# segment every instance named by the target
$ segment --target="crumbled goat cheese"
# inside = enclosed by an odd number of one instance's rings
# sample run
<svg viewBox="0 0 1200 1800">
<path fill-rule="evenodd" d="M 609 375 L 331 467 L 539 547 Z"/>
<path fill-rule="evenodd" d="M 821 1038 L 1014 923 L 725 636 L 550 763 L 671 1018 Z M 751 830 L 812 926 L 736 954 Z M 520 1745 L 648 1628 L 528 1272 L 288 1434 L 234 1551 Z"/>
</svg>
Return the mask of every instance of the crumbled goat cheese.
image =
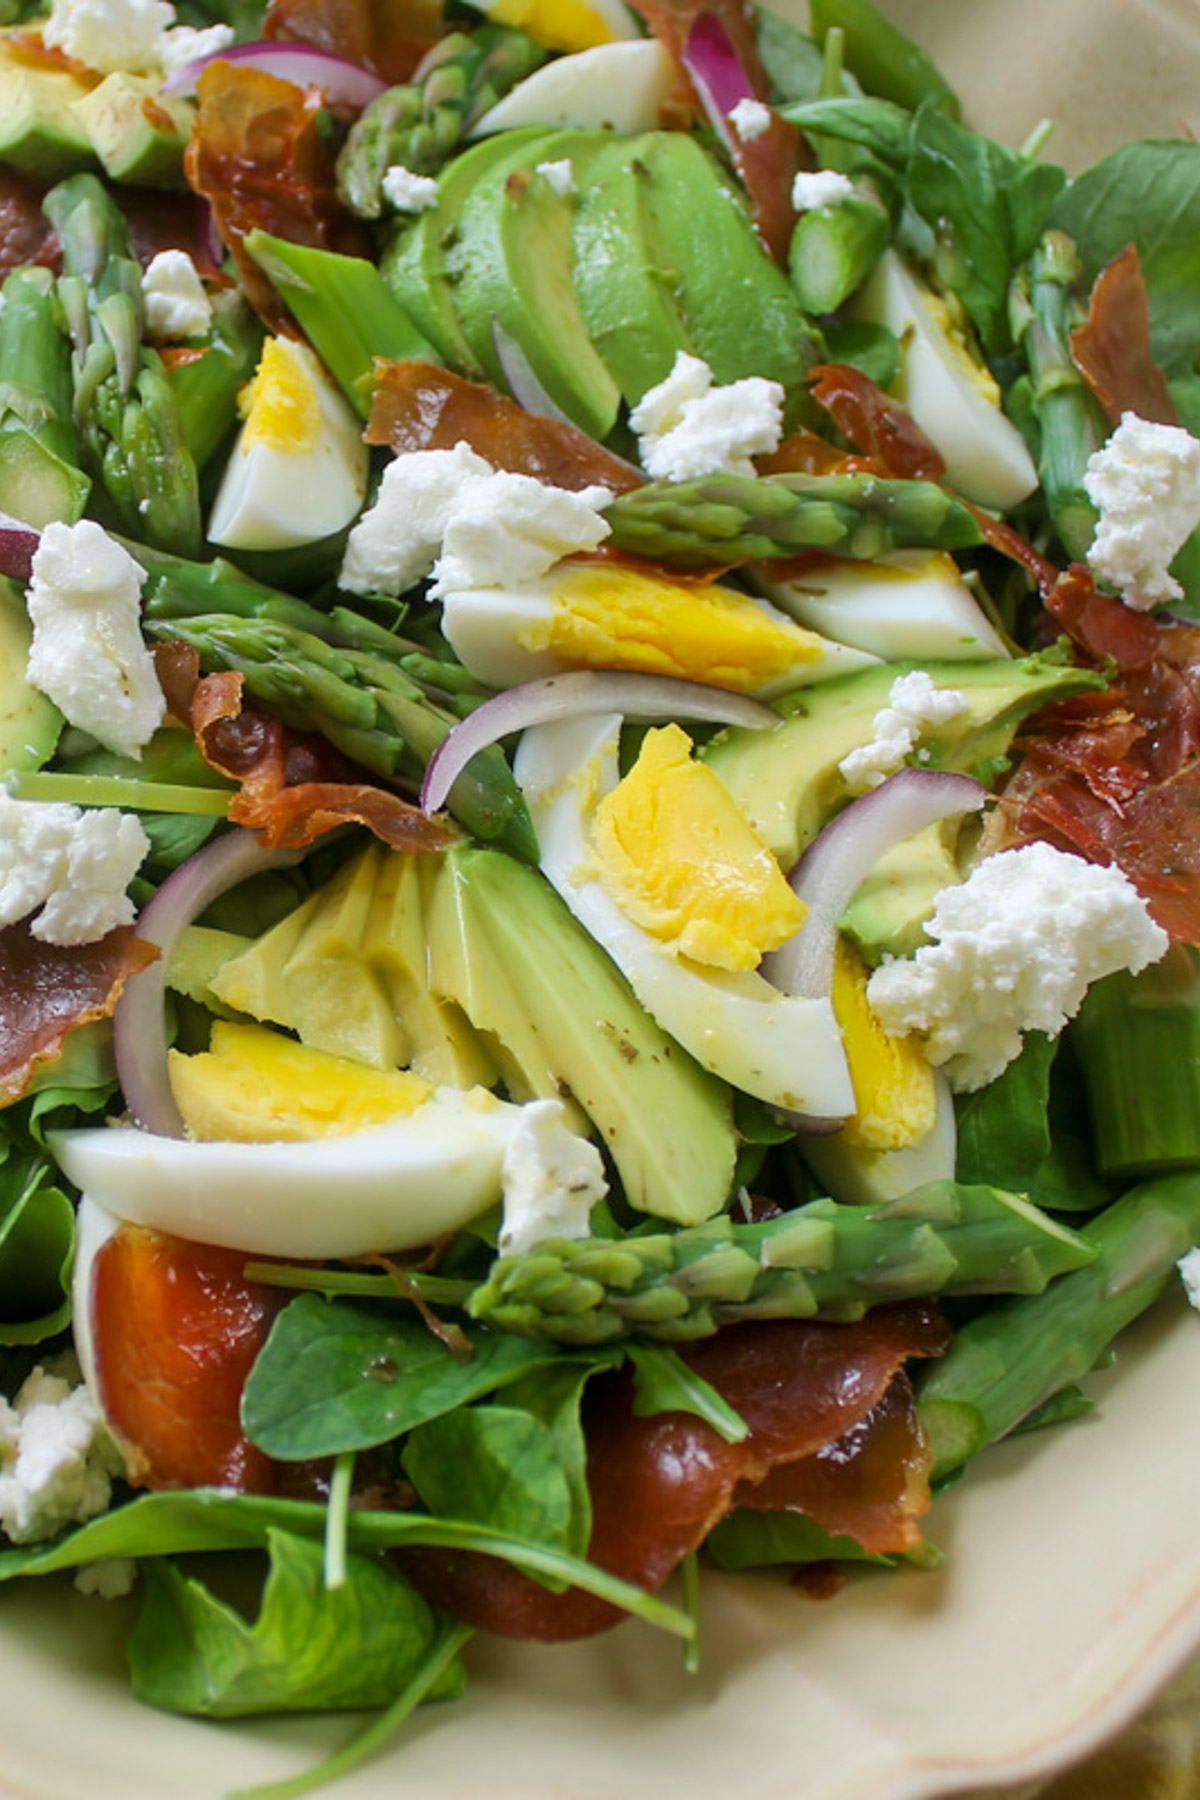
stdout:
<svg viewBox="0 0 1200 1800">
<path fill-rule="evenodd" d="M 397 212 L 418 213 L 433 206 L 437 198 L 437 180 L 433 177 L 419 174 L 398 163 L 386 169 L 380 185 L 384 197 Z"/>
<path fill-rule="evenodd" d="M 92 520 L 69 525 L 57 521 L 45 527 L 33 559 L 26 603 L 34 629 L 28 664 L 28 679 L 56 704 L 70 723 L 88 732 L 109 750 L 136 757 L 164 718 L 165 704 L 152 657 L 141 634 L 141 589 L 145 574 L 128 552 Z"/>
<path fill-rule="evenodd" d="M 899 770 L 916 747 L 924 731 L 962 714 L 969 704 L 960 690 L 939 688 L 926 671 L 917 670 L 896 679 L 890 690 L 888 704 L 873 717 L 873 741 L 850 752 L 839 764 L 839 770 L 853 792 L 860 793 L 880 785 L 887 777 Z"/>
<path fill-rule="evenodd" d="M 229 47 L 235 40 L 235 30 L 230 24 L 218 23 L 207 27 L 195 28 L 184 25 L 174 26 L 164 31 L 159 47 L 159 59 L 165 77 L 170 77 L 191 63 L 212 56 Z"/>
<path fill-rule="evenodd" d="M 770 127 L 772 116 L 771 108 L 762 101 L 749 97 L 744 97 L 736 103 L 727 116 L 739 140 L 744 143 L 752 142 L 763 136 Z"/>
<path fill-rule="evenodd" d="M 141 71 L 160 67 L 163 35 L 175 22 L 175 8 L 165 0 L 54 0 L 49 16 L 42 23 L 43 42 L 91 68 L 106 73 L 122 70 Z"/>
<path fill-rule="evenodd" d="M 16 1544 L 39 1542 L 105 1511 L 110 1503 L 112 1478 L 124 1472 L 124 1460 L 87 1385 L 75 1385 L 78 1370 L 65 1371 L 61 1373 L 39 1366 L 28 1376 L 11 1406 L 0 1399 L 0 1531 Z"/>
<path fill-rule="evenodd" d="M 212 306 L 190 255 L 182 249 L 167 249 L 155 254 L 142 275 L 142 290 L 146 311 L 146 327 L 149 337 L 156 342 L 204 337 L 210 329 L 212 321 Z"/>
<path fill-rule="evenodd" d="M 126 1597 L 134 1588 L 138 1570 L 136 1561 L 131 1558 L 103 1558 L 80 1566 L 76 1572 L 73 1586 L 83 1594 L 112 1600 Z"/>
<path fill-rule="evenodd" d="M 1079 1008 L 1090 983 L 1123 968 L 1135 973 L 1162 956 L 1169 943 L 1130 881 L 1116 867 L 1096 865 L 1038 842 L 984 858 L 963 884 L 942 889 L 925 930 L 931 941 L 906 960 L 886 958 L 868 981 L 868 1001 L 886 1030 L 897 1036 L 914 1031 L 928 1035 L 925 1047 L 931 1063 L 943 1067 L 955 1091 L 971 1092 L 993 1081 L 1020 1052 L 1023 1032 L 1034 1030 L 1055 1037 Z"/>
<path fill-rule="evenodd" d="M 537 164 L 535 173 L 544 179 L 556 195 L 565 199 L 578 191 L 571 161 L 567 158 Z"/>
<path fill-rule="evenodd" d="M 793 205 L 798 212 L 804 212 L 839 203 L 853 196 L 855 189 L 852 181 L 840 171 L 823 169 L 815 171 L 800 171 L 794 177 L 791 196 Z"/>
<path fill-rule="evenodd" d="M 1188 1300 L 1193 1307 L 1200 1312 L 1200 1247 L 1189 1250 L 1178 1261 L 1176 1265 L 1184 1285 Z"/>
<path fill-rule="evenodd" d="M 648 391 L 630 414 L 630 424 L 638 436 L 640 461 L 647 474 L 656 480 L 683 481 L 709 473 L 754 475 L 752 456 L 776 449 L 782 435 L 783 385 L 760 377 L 750 377 L 722 386 L 715 385 L 712 370 L 701 359 L 679 351 L 670 375 Z"/>
<path fill-rule="evenodd" d="M 596 547 L 611 530 L 598 510 L 612 498 L 608 488 L 593 486 L 574 492 L 549 486 L 529 476 L 498 470 L 461 442 L 453 449 L 416 452 L 395 457 L 385 470 L 376 501 L 351 531 L 339 581 L 348 592 L 401 594 L 425 576 L 434 575 L 433 595 L 476 586 L 504 585 L 529 580 L 543 574 L 565 555 Z"/>
<path fill-rule="evenodd" d="M 1088 559 L 1092 571 L 1119 591 L 1128 606 L 1147 611 L 1183 596 L 1181 587 L 1168 571 L 1171 562 L 1200 521 L 1200 441 L 1181 428 L 1146 421 L 1128 411 L 1106 444 L 1089 458 L 1083 484 L 1100 515 Z"/>
<path fill-rule="evenodd" d="M 0 927 L 7 927 L 36 913 L 29 928 L 36 939 L 61 945 L 94 942 L 116 927 L 133 922 L 135 908 L 125 892 L 149 848 L 149 840 L 136 816 L 110 808 L 82 810 L 68 803 L 22 802 L 0 794 Z"/>
<path fill-rule="evenodd" d="M 502 1166 L 503 1222 L 498 1245 L 505 1254 L 522 1254 L 546 1237 L 579 1239 L 588 1235 L 591 1207 L 609 1191 L 601 1159 L 594 1145 L 570 1130 L 564 1122 L 562 1103 L 551 1099 L 527 1103 L 505 1151 Z"/>
</svg>

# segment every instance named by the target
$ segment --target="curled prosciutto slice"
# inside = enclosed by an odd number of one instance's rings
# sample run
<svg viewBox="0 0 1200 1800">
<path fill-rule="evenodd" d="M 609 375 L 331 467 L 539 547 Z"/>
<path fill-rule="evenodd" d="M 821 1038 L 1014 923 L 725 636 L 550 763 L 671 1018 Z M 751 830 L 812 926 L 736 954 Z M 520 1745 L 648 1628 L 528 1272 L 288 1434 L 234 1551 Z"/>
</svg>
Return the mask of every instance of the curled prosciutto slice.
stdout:
<svg viewBox="0 0 1200 1800">
<path fill-rule="evenodd" d="M 591 1382 L 585 1412 L 593 1525 L 588 1559 L 614 1574 L 654 1592 L 725 1514 L 762 1483 L 824 1457 L 807 1484 L 820 1521 L 829 1531 L 866 1534 L 873 1544 L 901 1550 L 916 1540 L 916 1520 L 929 1505 L 928 1466 L 921 1435 L 905 1392 L 883 1404 L 908 1357 L 940 1355 L 948 1335 L 934 1308 L 917 1303 L 879 1308 L 856 1323 L 776 1321 L 731 1326 L 679 1353 L 738 1410 L 750 1430 L 742 1442 L 730 1445 L 696 1415 L 678 1412 L 635 1416 L 631 1378 L 621 1373 Z M 499 1635 L 553 1641 L 584 1637 L 620 1622 L 619 1610 L 573 1588 L 557 1595 L 505 1564 L 475 1553 L 422 1550 L 404 1554 L 404 1566 L 426 1596 L 453 1616 Z M 791 1505 L 798 1490 L 766 1490 L 770 1505 Z"/>
<path fill-rule="evenodd" d="M 118 927 L 93 943 L 62 946 L 35 939 L 24 921 L 0 930 L 0 1105 L 7 1105 L 23 1095 L 37 1067 L 58 1057 L 67 1035 L 78 1027 L 111 1015 L 127 981 L 157 957 L 157 948 L 136 937 L 131 927 Z"/>
</svg>

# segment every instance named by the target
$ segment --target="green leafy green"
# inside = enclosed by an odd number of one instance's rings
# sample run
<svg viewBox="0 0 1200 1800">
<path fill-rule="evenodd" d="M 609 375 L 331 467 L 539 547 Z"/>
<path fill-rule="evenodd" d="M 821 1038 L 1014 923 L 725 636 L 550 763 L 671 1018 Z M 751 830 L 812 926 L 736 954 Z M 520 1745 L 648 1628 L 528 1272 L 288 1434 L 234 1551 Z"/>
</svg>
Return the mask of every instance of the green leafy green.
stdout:
<svg viewBox="0 0 1200 1800">
<path fill-rule="evenodd" d="M 775 1565 L 794 1565 L 831 1560 L 849 1560 L 890 1565 L 896 1558 L 867 1553 L 853 1537 L 831 1534 L 803 1513 L 762 1511 L 739 1508 L 718 1524 L 706 1541 L 706 1550 L 721 1568 L 739 1570 Z"/>
<path fill-rule="evenodd" d="M 245 1386 L 241 1420 L 249 1438 L 269 1455 L 285 1460 L 301 1460 L 376 1446 L 505 1385 L 535 1365 L 553 1362 L 562 1355 L 552 1347 L 481 1330 L 464 1329 L 471 1356 L 464 1360 L 431 1332 L 422 1320 L 400 1318 L 305 1293 L 281 1312 Z"/>
<path fill-rule="evenodd" d="M 1170 377 L 1192 373 L 1200 353 L 1200 143 L 1182 139 L 1138 141 L 1118 149 L 1072 182 L 1056 202 L 1049 221 L 1075 239 L 1088 283 L 1132 242 L 1138 248 L 1149 297 L 1152 347 L 1156 359 Z"/>
<path fill-rule="evenodd" d="M 424 1504 L 438 1516 L 471 1520 L 488 1528 L 571 1550 L 573 1501 L 570 1485 L 559 1462 L 552 1430 L 524 1409 L 495 1404 L 460 1408 L 414 1430 L 406 1441 L 401 1462 Z"/>
<path fill-rule="evenodd" d="M 870 0 L 809 0 L 813 36 L 822 46 L 831 30 L 838 29 L 844 33 L 846 65 L 866 89 L 912 110 L 927 101 L 956 118 L 961 107 L 956 95 L 927 52 L 898 29 Z"/>
<path fill-rule="evenodd" d="M 320 1545 L 272 1527 L 266 1535 L 270 1562 L 257 1619 L 250 1621 L 196 1578 L 183 1575 L 169 1560 L 156 1559 L 144 1565 L 145 1598 L 127 1649 L 135 1696 L 170 1712 L 232 1718 L 253 1713 L 385 1706 L 417 1672 L 439 1638 L 439 1622 L 433 1610 L 403 1576 L 375 1558 L 351 1555 L 344 1584 L 331 1590 L 324 1585 Z M 458 1663 L 444 1677 L 433 1697 L 458 1694 L 465 1683 Z"/>
<path fill-rule="evenodd" d="M 71 1315 L 70 1275 L 75 1239 L 74 1205 L 58 1184 L 56 1166 L 44 1155 L 22 1155 L 12 1150 L 0 1163 L 0 1345 L 36 1344 L 64 1329 Z"/>
<path fill-rule="evenodd" d="M 625 1347 L 635 1370 L 634 1414 L 640 1417 L 667 1411 L 686 1411 L 699 1416 L 727 1441 L 733 1443 L 743 1441 L 750 1431 L 744 1420 L 710 1383 L 697 1375 L 676 1351 L 667 1346 L 631 1342 Z"/>
<path fill-rule="evenodd" d="M 1073 1057 L 1063 1051 L 1062 1041 L 1030 1032 L 1021 1053 L 991 1085 L 958 1100 L 957 1175 L 966 1184 L 989 1179 L 1011 1191 L 1027 1194 L 1038 1206 L 1057 1211 L 1090 1211 L 1103 1204 L 1109 1193 L 1092 1168 L 1082 1092 Z"/>
</svg>

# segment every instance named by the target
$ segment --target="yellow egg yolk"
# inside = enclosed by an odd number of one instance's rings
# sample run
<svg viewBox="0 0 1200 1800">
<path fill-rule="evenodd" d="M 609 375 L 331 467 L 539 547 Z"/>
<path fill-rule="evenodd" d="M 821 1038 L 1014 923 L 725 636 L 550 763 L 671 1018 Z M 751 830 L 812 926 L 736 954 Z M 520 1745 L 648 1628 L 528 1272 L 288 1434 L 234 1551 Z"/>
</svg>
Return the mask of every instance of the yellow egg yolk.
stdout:
<svg viewBox="0 0 1200 1800">
<path fill-rule="evenodd" d="M 537 42 L 549 48 L 568 52 L 581 50 L 612 41 L 615 35 L 601 14 L 580 0 L 496 0 L 484 9 L 492 21 L 521 29 Z"/>
<path fill-rule="evenodd" d="M 285 453 L 310 453 L 319 439 L 322 419 L 315 361 L 305 347 L 289 340 L 267 336 L 255 375 L 239 394 L 239 407 L 245 421 L 239 447 L 245 452 L 260 444 Z"/>
<path fill-rule="evenodd" d="M 648 732 L 634 767 L 598 805 L 593 818 L 592 846 L 600 878 L 611 897 L 631 921 L 678 953 L 694 961 L 728 970 L 753 969 L 766 951 L 777 947 L 800 928 L 807 911 L 792 891 L 773 856 L 712 770 L 692 760 L 689 737 L 675 724 Z"/>
<path fill-rule="evenodd" d="M 791 671 L 817 660 L 823 649 L 822 639 L 788 620 L 776 618 L 749 597 L 719 586 L 668 581 L 616 564 L 596 563 L 565 568 L 555 584 L 553 612 L 547 621 L 525 628 L 517 640 L 527 650 L 552 650 L 571 666 L 635 671 L 692 679 L 731 691 L 754 692 Z"/>
<path fill-rule="evenodd" d="M 948 291 L 944 296 L 928 292 L 926 296 L 927 306 L 945 335 L 946 344 L 960 370 L 986 401 L 999 408 L 1002 403 L 1001 389 L 990 371 L 971 347 L 969 336 L 970 329 L 965 311 L 957 297 Z"/>
<path fill-rule="evenodd" d="M 886 1033 L 868 1004 L 866 989 L 870 971 L 860 955 L 845 939 L 839 937 L 832 993 L 834 1010 L 842 1035 L 855 1093 L 857 1111 L 842 1129 L 844 1142 L 874 1151 L 906 1148 L 926 1136 L 935 1123 L 936 1097 L 932 1070 L 915 1037 L 893 1037 Z"/>
<path fill-rule="evenodd" d="M 347 1135 L 392 1121 L 415 1111 L 430 1095 L 430 1085 L 403 1071 L 372 1069 L 342 1057 L 309 1048 L 261 1025 L 216 1021 L 209 1051 L 191 1055 L 171 1051 L 169 1061 L 171 1087 L 190 1135 L 197 1139 L 241 1142 L 300 1141 Z"/>
</svg>

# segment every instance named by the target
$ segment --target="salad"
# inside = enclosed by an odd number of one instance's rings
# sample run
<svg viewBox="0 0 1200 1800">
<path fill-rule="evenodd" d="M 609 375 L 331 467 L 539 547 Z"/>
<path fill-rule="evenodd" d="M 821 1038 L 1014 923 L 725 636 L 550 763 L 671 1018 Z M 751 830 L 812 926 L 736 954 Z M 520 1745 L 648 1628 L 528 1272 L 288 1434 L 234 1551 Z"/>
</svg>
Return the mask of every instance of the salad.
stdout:
<svg viewBox="0 0 1200 1800">
<path fill-rule="evenodd" d="M 1011 150 L 973 132 L 934 63 L 865 3 L 813 4 L 811 30 L 731 4 L 441 9 L 293 0 L 230 9 L 54 0 L 1 37 L 0 622 L 3 632 L 0 954 L 6 959 L 0 1265 L 0 1581 L 74 1573 L 85 1590 L 139 1597 L 128 1653 L 134 1693 L 154 1707 L 206 1717 L 374 1708 L 378 1723 L 288 1793 L 343 1774 L 422 1703 L 463 1691 L 475 1633 L 561 1643 L 640 1617 L 698 1657 L 701 1567 L 776 1568 L 826 1594 L 857 1564 L 937 1561 L 921 1527 L 933 1496 L 999 1439 L 1104 1405 L 1091 1373 L 1200 1246 L 1194 1059 L 1196 636 L 1200 494 L 1193 143 L 1137 143 L 1070 179 L 1041 139 Z M 231 1606 L 231 1563 L 253 1586 Z"/>
</svg>

